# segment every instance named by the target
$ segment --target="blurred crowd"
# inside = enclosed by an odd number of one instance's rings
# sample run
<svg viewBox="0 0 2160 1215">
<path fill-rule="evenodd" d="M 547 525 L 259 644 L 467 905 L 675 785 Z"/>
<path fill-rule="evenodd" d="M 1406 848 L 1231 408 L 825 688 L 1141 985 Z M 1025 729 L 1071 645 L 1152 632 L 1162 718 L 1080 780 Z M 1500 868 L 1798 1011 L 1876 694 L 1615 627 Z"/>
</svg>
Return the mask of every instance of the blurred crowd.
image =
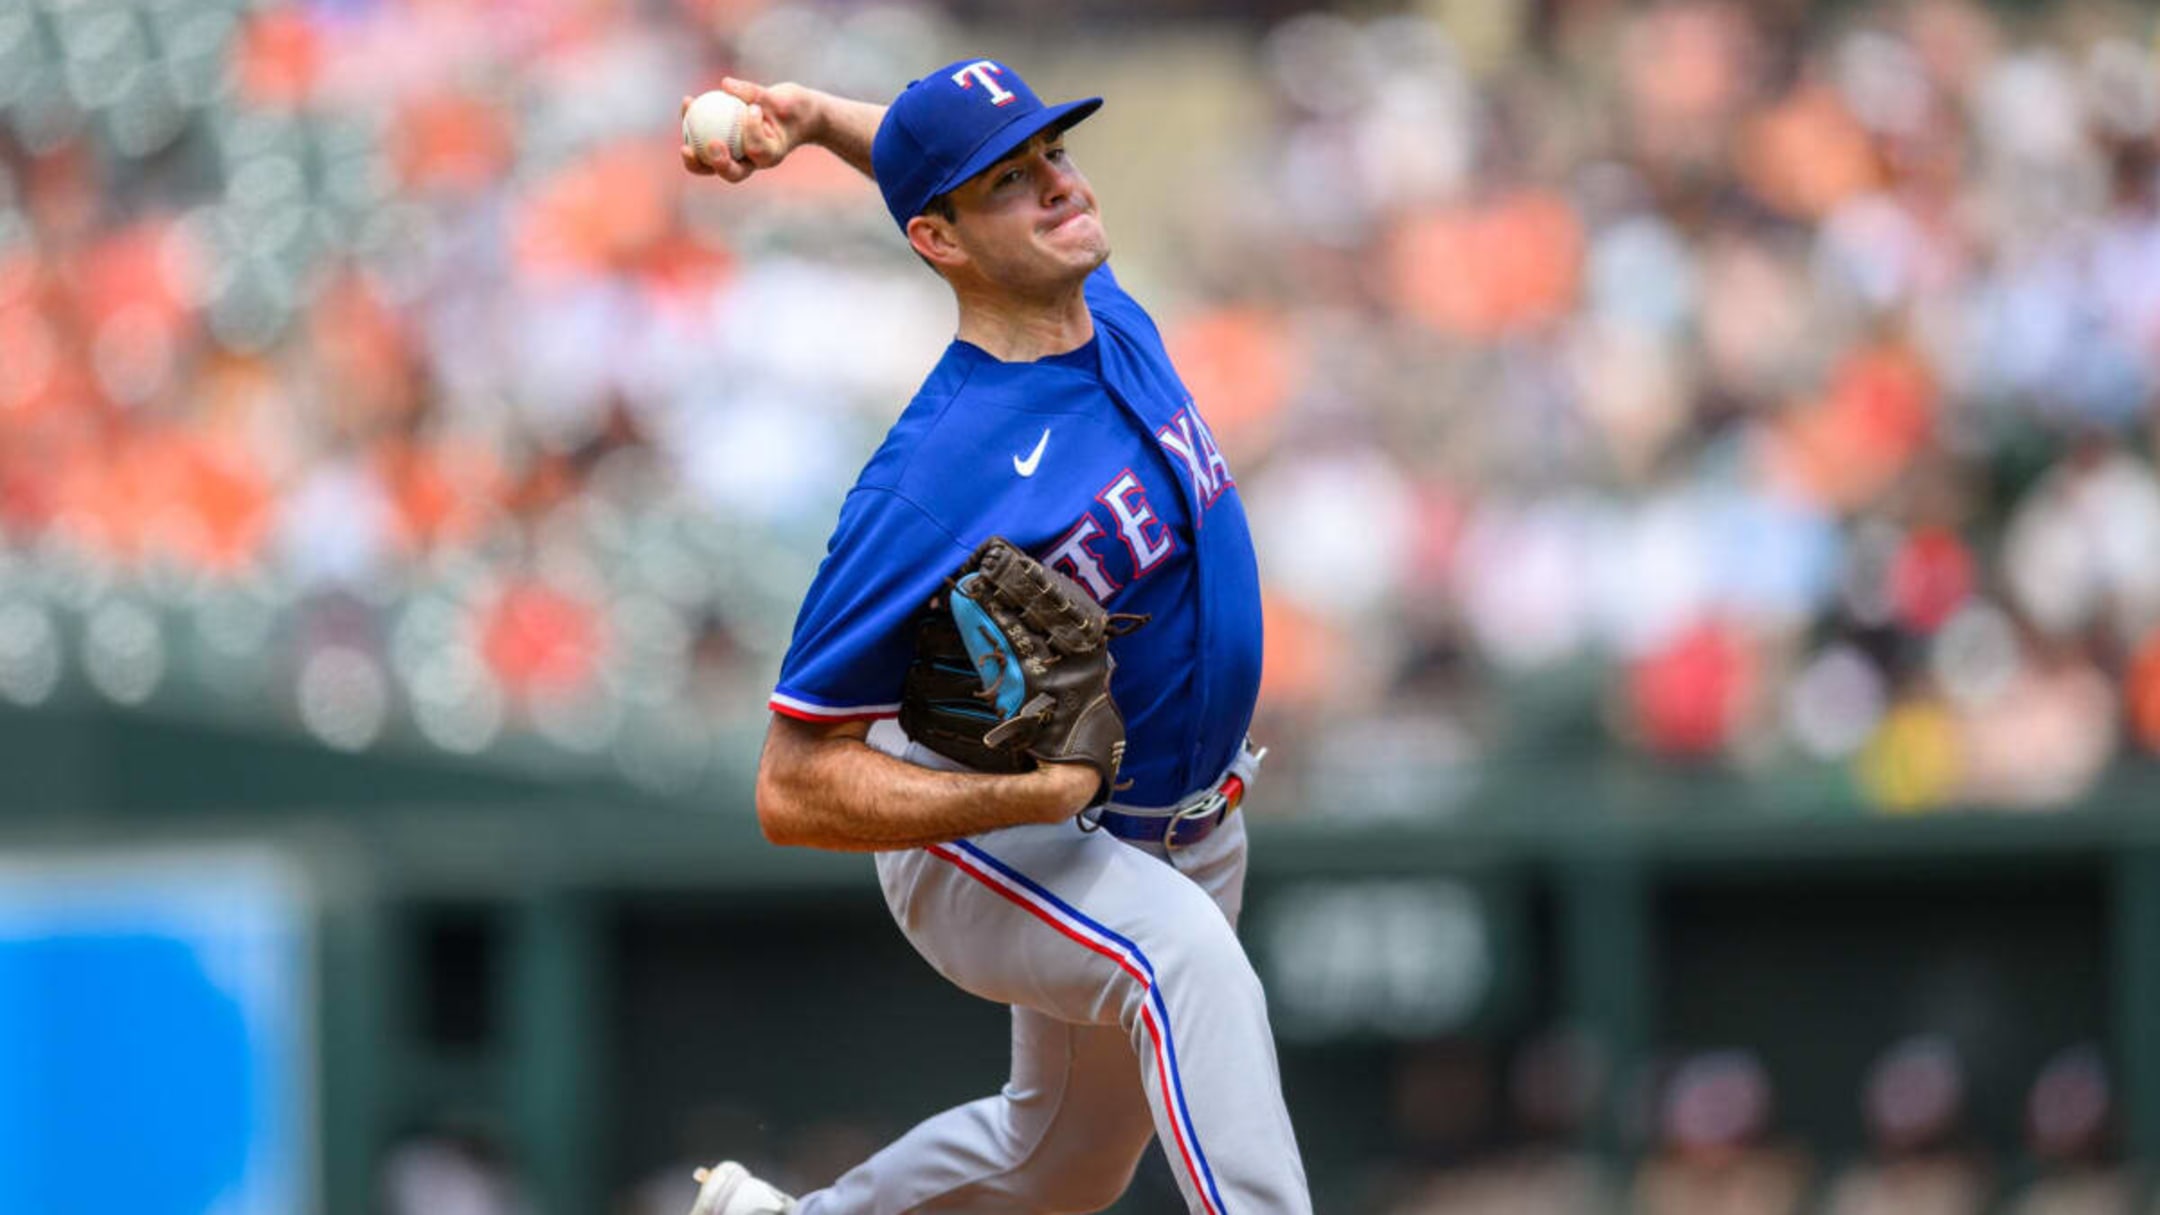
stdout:
<svg viewBox="0 0 2160 1215">
<path fill-rule="evenodd" d="M 2160 69 L 2151 14 L 2107 5 L 1517 2 L 1183 20 L 1205 35 L 1176 80 L 1220 103 L 1163 111 L 1187 177 L 1121 180 L 1121 148 L 1074 137 L 1119 234 L 1149 230 L 1120 272 L 1154 308 L 1235 469 L 1258 534 L 1270 616 L 1262 733 L 1313 795 L 1277 798 L 1324 814 L 1389 804 L 1372 771 L 1408 771 L 1406 802 L 1563 757 L 1728 769 L 1897 810 L 2072 806 L 2115 764 L 2160 753 Z M 293 722 L 335 747 L 411 744 L 482 756 L 532 741 L 668 794 L 693 794 L 753 732 L 842 489 L 949 335 L 949 307 L 848 169 L 807 155 L 743 191 L 687 177 L 674 160 L 676 99 L 730 71 L 877 99 L 959 49 L 1037 46 L 1061 79 L 1113 73 L 1119 45 L 965 26 L 935 7 L 730 0 L 23 0 L 0 15 L 0 697 L 30 706 L 71 692 Z"/>
<path fill-rule="evenodd" d="M 1246 484 L 1277 598 L 1278 633 L 1318 660 L 1277 664 L 1278 697 L 1321 714 L 1349 702 L 1397 722 L 1423 719 L 1435 754 L 1482 754 L 1516 730 L 1534 757 L 1575 717 L 1638 754 L 1763 771 L 1832 771 L 1886 809 L 2072 803 L 2118 755 L 2160 749 L 2160 516 L 2154 374 L 2160 367 L 2160 231 L 2153 142 L 2160 106 L 2151 17 L 2044 4 L 2009 15 L 1974 4 L 1921 1 L 1894 5 L 1561 4 L 1530 26 L 1474 41 L 1408 16 L 1363 24 L 1315 15 L 1276 28 L 1265 44 L 1290 127 L 1264 177 L 1273 231 L 1302 234 L 1282 259 L 1255 263 L 1217 245 L 1235 309 L 1190 320 L 1230 354 L 1203 364 L 1201 401 L 1239 401 L 1227 441 L 1261 455 Z M 1257 378 L 1234 347 L 1281 347 L 1279 374 Z M 1576 670 L 1578 692 L 1537 699 L 1517 690 L 1564 685 Z"/>
<path fill-rule="evenodd" d="M 1262 511 L 1283 516 L 1263 539 L 1293 610 L 1395 632 L 1401 643 L 1368 695 L 1472 745 L 1533 711 L 1507 690 L 1582 664 L 1605 732 L 1645 754 L 1756 768 L 1834 767 L 1880 806 L 2068 804 L 2125 748 L 2151 748 L 2160 569 L 2160 489 L 2153 477 L 2153 316 L 2140 249 L 2152 247 L 2154 80 L 2149 28 L 2101 24 L 2052 5 L 2013 23 L 1975 5 L 1918 3 L 1828 14 L 1719 5 L 1564 6 L 1524 52 L 1487 71 L 1413 24 L 1352 29 L 1323 19 L 1277 31 L 1284 79 L 1316 77 L 1305 57 L 1370 56 L 1380 83 L 1363 105 L 1307 116 L 1285 157 L 1283 199 L 1309 231 L 1344 230 L 1338 249 L 1318 242 L 1299 285 L 1341 283 L 1340 324 L 1313 350 L 1312 406 L 1356 419 L 1339 455 L 1248 486 Z M 1315 543 L 1315 508 L 1347 486 L 1395 544 L 1367 556 Z M 1360 208 L 1312 183 L 1367 180 Z"/>
<path fill-rule="evenodd" d="M 1441 1121 L 1450 1131 L 1434 1140 L 1453 1159 L 1441 1167 L 1392 1176 L 1379 1187 L 1401 1193 L 1383 1208 L 1395 1215 L 1555 1215 L 1608 1211 L 1648 1215 L 2124 1215 L 2149 1209 L 2148 1179 L 2123 1159 L 2117 1136 L 2120 1115 L 2102 1055 L 2088 1044 L 2068 1047 L 2046 1061 L 2027 1085 L 2016 1143 L 1993 1146 L 1973 1121 L 1966 1066 L 1954 1044 L 1942 1035 L 1919 1034 L 1891 1043 L 1861 1077 L 1850 1117 L 1864 1128 L 1860 1149 L 1831 1156 L 1782 1127 L 1773 1083 L 1762 1061 L 1748 1049 L 1720 1049 L 1685 1055 L 1661 1070 L 1640 1101 L 1638 1164 L 1617 1169 L 1580 1149 L 1579 1114 L 1592 1089 L 1567 1039 L 1532 1040 L 1519 1052 L 1500 1085 L 1482 1077 L 1475 1055 L 1437 1056 L 1440 1068 L 1464 1073 L 1464 1080 L 1437 1090 L 1456 1098 Z M 1505 1088 L 1504 1111 L 1482 1122 L 1476 1092 Z M 1415 1104 L 1438 1111 L 1434 1092 L 1425 1092 Z M 1510 1142 L 1489 1146 L 1496 1133 Z"/>
<path fill-rule="evenodd" d="M 1606 1155 L 1590 1150 L 1592 1107 L 1604 1099 L 1601 1071 L 1578 1037 L 1558 1033 L 1528 1038 L 1511 1051 L 1455 1038 L 1405 1045 L 1395 1070 L 1391 1144 L 1376 1144 L 1343 1209 L 1398 1215 L 2133 1215 L 2153 1209 L 2152 1178 L 2122 1154 L 2120 1106 L 2105 1058 L 2089 1043 L 2061 1048 L 2024 1081 L 2015 1134 L 2000 1144 L 1978 1122 L 1967 1063 L 1950 1038 L 1931 1032 L 1889 1043 L 1859 1078 L 1844 1120 L 1861 1128 L 1855 1148 L 1833 1151 L 1795 1135 L 1779 1111 L 1775 1083 L 1756 1052 L 1735 1048 L 1688 1052 L 1653 1070 L 1624 1101 L 1625 1151 Z M 610 1202 L 615 1215 L 679 1215 L 697 1196 L 693 1172 L 722 1143 L 798 1193 L 826 1185 L 877 1148 L 880 1130 L 836 1118 L 785 1134 L 748 1109 L 723 1104 L 697 1109 L 684 1118 L 682 1156 L 621 1187 Z M 468 1120 L 410 1134 L 384 1160 L 378 1178 L 387 1215 L 529 1215 L 534 1209 L 518 1167 L 486 1124 Z M 1151 1212 L 1184 1208 L 1169 1177 L 1144 1168 L 1120 1211 Z"/>
</svg>

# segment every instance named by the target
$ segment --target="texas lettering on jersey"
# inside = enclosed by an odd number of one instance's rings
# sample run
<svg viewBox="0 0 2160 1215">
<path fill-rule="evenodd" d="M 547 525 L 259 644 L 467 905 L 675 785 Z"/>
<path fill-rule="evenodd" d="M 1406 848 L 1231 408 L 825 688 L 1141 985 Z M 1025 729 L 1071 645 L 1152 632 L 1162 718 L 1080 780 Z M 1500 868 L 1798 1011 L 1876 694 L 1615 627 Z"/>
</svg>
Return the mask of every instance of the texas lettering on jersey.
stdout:
<svg viewBox="0 0 2160 1215">
<path fill-rule="evenodd" d="M 1125 546 L 1133 582 L 1159 567 L 1178 547 L 1175 532 L 1151 505 L 1140 477 L 1128 466 L 1093 496 L 1108 516 L 1100 519 L 1092 507 L 1042 553 L 1040 559 L 1074 579 L 1102 603 L 1129 582 L 1118 580 L 1106 566 L 1104 554 L 1094 546 L 1114 537 Z M 1217 443 L 1191 402 L 1154 436 L 1191 479 L 1193 500 L 1203 512 L 1194 522 L 1195 530 L 1205 525 L 1205 513 L 1234 482 Z"/>
</svg>

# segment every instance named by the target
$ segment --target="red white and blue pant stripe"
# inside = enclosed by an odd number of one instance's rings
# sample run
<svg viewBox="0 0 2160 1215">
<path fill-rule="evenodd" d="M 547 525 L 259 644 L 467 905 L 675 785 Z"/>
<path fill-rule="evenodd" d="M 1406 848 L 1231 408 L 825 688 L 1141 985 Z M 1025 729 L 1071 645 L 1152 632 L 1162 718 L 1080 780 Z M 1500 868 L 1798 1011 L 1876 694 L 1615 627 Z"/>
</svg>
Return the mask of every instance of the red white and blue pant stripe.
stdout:
<svg viewBox="0 0 2160 1215">
<path fill-rule="evenodd" d="M 1190 1112 L 1169 1011 L 1155 967 L 1140 946 L 1125 936 L 1096 921 L 1041 885 L 972 843 L 964 840 L 947 845 L 933 845 L 926 851 L 957 868 L 1072 941 L 1113 962 L 1141 986 L 1144 996 L 1139 1016 L 1150 1037 L 1163 1090 L 1162 1096 L 1177 1155 L 1209 1215 L 1230 1215 Z"/>
</svg>

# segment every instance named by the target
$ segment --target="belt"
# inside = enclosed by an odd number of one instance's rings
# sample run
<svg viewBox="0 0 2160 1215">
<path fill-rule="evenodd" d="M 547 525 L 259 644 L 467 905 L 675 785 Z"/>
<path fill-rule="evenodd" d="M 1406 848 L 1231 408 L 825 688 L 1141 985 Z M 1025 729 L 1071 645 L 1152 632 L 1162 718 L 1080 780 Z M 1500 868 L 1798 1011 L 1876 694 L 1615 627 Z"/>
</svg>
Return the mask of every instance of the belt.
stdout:
<svg viewBox="0 0 2160 1215">
<path fill-rule="evenodd" d="M 1169 850 L 1192 846 L 1205 839 L 1240 806 L 1247 791 L 1247 782 L 1266 753 L 1266 748 L 1256 748 L 1247 739 L 1238 758 L 1213 785 L 1168 808 L 1157 809 L 1105 806 L 1091 820 L 1085 815 L 1080 820 L 1083 830 L 1103 830 L 1119 838 L 1142 843 L 1159 844 Z"/>
</svg>

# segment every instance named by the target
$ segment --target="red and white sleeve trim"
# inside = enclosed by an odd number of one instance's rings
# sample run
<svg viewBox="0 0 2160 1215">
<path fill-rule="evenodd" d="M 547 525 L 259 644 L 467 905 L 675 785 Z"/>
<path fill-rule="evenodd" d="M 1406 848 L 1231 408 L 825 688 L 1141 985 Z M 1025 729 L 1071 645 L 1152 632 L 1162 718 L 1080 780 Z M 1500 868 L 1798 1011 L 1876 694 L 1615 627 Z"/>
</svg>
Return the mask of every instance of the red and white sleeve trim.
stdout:
<svg viewBox="0 0 2160 1215">
<path fill-rule="evenodd" d="M 801 720 L 817 722 L 832 722 L 877 720 L 896 716 L 900 707 L 898 703 L 841 707 L 827 706 L 775 691 L 768 700 L 771 711 Z"/>
</svg>

